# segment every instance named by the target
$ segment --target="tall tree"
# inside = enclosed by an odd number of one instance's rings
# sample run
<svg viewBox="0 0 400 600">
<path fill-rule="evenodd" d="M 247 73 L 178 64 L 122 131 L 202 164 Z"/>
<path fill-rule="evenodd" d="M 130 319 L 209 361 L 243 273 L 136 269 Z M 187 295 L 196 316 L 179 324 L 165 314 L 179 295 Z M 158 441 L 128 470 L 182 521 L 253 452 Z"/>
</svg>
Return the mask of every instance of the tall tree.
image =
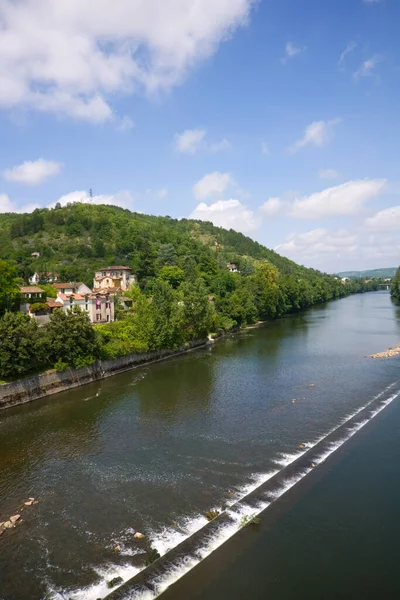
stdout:
<svg viewBox="0 0 400 600">
<path fill-rule="evenodd" d="M 36 321 L 28 316 L 21 313 L 16 313 L 6 312 L 2 319 L 0 319 L 0 377 L 12 377 L 20 375 L 36 367 L 40 364 L 37 346 L 38 336 L 38 327 Z"/>
<path fill-rule="evenodd" d="M 0 316 L 2 316 L 7 310 L 12 311 L 18 310 L 21 298 L 18 286 L 16 282 L 17 272 L 16 268 L 5 261 L 0 259 Z"/>
</svg>

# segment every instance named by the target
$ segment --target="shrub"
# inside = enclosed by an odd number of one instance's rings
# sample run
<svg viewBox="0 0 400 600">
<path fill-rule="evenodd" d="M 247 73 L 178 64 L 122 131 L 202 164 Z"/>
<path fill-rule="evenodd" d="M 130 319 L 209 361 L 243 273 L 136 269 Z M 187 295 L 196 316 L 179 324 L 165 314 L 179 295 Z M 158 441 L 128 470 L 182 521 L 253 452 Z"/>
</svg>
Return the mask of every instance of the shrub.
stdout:
<svg viewBox="0 0 400 600">
<path fill-rule="evenodd" d="M 211 521 L 218 517 L 220 513 L 218 510 L 210 510 L 205 513 L 205 517 L 206 517 L 208 521 Z"/>
</svg>

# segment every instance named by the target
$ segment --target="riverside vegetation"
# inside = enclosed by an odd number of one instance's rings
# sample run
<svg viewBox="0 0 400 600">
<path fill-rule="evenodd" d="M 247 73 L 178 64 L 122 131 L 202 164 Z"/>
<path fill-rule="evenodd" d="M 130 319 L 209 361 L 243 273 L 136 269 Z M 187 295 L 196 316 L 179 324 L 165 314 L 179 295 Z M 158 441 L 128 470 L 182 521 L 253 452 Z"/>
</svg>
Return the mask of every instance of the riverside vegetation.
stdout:
<svg viewBox="0 0 400 600">
<path fill-rule="evenodd" d="M 38 209 L 29 214 L 6 213 L 0 217 L 0 349 L 0 378 L 11 379 L 31 372 L 54 368 L 60 371 L 69 367 L 78 368 L 92 363 L 97 359 L 113 359 L 132 353 L 178 348 L 192 340 L 203 339 L 210 334 L 218 334 L 262 320 L 275 319 L 320 303 L 352 294 L 377 289 L 375 284 L 356 279 L 343 285 L 339 278 L 300 266 L 238 232 L 223 229 L 206 222 L 138 214 L 116 207 L 75 203 L 62 208 L 59 204 L 53 209 Z M 134 307 L 126 312 L 116 303 L 116 322 L 92 327 L 87 316 L 75 307 L 68 314 L 57 308 L 45 326 L 38 328 L 36 321 L 18 312 L 20 300 L 19 286 L 35 272 L 58 272 L 60 281 L 81 281 L 91 286 L 93 272 L 106 264 L 129 264 L 138 279 L 138 285 L 128 291 Z M 227 269 L 227 262 L 236 264 L 239 272 L 233 273 Z M 46 285 L 47 296 L 54 296 L 54 289 Z M 41 258 L 33 258 L 32 253 L 39 253 Z"/>
</svg>

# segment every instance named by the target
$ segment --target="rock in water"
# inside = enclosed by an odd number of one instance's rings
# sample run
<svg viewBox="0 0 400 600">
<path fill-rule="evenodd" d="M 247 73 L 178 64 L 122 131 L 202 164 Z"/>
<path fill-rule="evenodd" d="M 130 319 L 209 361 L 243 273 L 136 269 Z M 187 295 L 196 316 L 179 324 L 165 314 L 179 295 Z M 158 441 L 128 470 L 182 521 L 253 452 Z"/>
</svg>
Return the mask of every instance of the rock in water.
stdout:
<svg viewBox="0 0 400 600">
<path fill-rule="evenodd" d="M 4 527 L 7 529 L 9 529 L 13 527 L 14 526 L 12 522 L 11 521 L 7 521 L 4 523 Z"/>
<path fill-rule="evenodd" d="M 107 581 L 107 586 L 108 588 L 112 588 L 123 583 L 123 581 L 124 581 L 122 577 L 116 577 L 114 578 L 108 582 Z"/>
<path fill-rule="evenodd" d="M 20 519 L 20 515 L 18 514 L 10 517 L 10 521 L 13 525 L 15 523 Z"/>
<path fill-rule="evenodd" d="M 144 539 L 145 537 L 145 535 L 139 532 L 136 532 L 133 537 L 135 538 L 133 539 Z"/>
<path fill-rule="evenodd" d="M 120 552 L 121 550 L 121 548 L 118 544 L 114 549 L 115 552 Z"/>
<path fill-rule="evenodd" d="M 32 505 L 34 501 L 32 500 L 30 500 L 24 503 L 25 506 L 30 506 Z"/>
</svg>

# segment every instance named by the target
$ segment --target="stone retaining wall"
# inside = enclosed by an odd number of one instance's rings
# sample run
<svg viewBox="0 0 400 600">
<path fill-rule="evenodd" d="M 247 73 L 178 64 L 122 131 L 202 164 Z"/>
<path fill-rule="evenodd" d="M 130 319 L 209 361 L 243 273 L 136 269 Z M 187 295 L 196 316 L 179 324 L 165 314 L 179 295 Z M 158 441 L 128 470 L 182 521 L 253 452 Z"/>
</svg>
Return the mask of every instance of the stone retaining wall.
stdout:
<svg viewBox="0 0 400 600">
<path fill-rule="evenodd" d="M 166 350 L 141 354 L 132 354 L 115 360 L 97 361 L 92 365 L 75 370 L 69 369 L 64 372 L 49 371 L 42 374 L 26 378 L 10 383 L 0 385 L 0 410 L 28 402 L 96 381 L 123 372 L 141 365 L 161 360 L 184 353 L 193 349 L 207 345 L 207 341 L 203 340 L 194 342 L 177 350 Z"/>
</svg>

